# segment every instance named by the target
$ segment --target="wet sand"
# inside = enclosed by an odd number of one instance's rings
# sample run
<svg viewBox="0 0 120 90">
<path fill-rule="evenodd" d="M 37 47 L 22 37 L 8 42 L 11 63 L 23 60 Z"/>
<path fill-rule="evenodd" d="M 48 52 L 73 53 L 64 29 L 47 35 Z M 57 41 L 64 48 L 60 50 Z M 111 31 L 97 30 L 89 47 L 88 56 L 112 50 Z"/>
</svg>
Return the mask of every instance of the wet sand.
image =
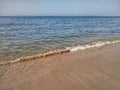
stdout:
<svg viewBox="0 0 120 90">
<path fill-rule="evenodd" d="M 44 58 L 27 61 L 12 64 L 2 65 L 0 67 L 0 90 L 120 90 L 120 43 L 116 43 L 118 44 L 113 44 L 104 46 L 102 47 L 89 49 L 82 51 L 69 52 L 62 54 L 51 56 L 46 57 Z"/>
</svg>

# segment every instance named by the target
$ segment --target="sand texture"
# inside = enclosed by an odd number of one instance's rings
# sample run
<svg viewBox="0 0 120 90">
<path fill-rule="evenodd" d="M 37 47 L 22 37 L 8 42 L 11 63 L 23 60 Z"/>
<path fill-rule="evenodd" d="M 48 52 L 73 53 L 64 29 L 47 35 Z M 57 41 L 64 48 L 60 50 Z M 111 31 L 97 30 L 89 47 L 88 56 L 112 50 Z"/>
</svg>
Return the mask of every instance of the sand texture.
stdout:
<svg viewBox="0 0 120 90">
<path fill-rule="evenodd" d="M 116 43 L 118 44 L 113 44 L 102 47 L 89 49 L 82 51 L 69 52 L 62 54 L 51 56 L 46 57 L 44 58 L 26 61 L 12 64 L 2 65 L 0 67 L 0 90 L 120 90 L 120 43 Z"/>
</svg>

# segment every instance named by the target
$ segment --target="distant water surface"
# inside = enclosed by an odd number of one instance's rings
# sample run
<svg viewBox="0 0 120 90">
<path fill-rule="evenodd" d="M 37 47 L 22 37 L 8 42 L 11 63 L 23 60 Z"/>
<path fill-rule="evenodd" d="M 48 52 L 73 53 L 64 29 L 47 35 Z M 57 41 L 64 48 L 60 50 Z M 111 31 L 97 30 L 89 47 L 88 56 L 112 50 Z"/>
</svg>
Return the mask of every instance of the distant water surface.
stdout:
<svg viewBox="0 0 120 90">
<path fill-rule="evenodd" d="M 0 61 L 13 60 L 20 57 L 32 55 L 49 51 L 57 49 L 64 48 L 70 46 L 78 45 L 79 44 L 91 42 L 99 40 L 114 39 L 120 39 L 120 17 L 0 17 Z"/>
</svg>

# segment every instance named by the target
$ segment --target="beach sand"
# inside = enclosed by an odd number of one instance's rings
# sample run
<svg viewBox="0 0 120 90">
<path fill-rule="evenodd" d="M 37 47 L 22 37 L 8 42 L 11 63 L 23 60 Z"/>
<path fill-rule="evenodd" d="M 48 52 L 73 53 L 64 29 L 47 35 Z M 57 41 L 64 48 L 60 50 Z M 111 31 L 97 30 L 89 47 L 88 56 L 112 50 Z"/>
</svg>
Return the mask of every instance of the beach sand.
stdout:
<svg viewBox="0 0 120 90">
<path fill-rule="evenodd" d="M 1 65 L 0 68 L 0 90 L 120 90 L 120 42 L 116 44 L 106 45 L 106 46 L 89 49 L 88 49 L 81 51 L 69 52 L 62 54 L 47 57 L 39 59 L 20 62 L 12 64 Z"/>
</svg>

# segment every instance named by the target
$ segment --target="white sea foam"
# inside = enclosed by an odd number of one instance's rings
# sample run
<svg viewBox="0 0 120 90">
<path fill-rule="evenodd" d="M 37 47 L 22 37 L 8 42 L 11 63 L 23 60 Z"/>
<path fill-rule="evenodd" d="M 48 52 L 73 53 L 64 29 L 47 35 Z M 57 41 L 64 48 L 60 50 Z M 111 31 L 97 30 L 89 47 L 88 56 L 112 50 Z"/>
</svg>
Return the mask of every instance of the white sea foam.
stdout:
<svg viewBox="0 0 120 90">
<path fill-rule="evenodd" d="M 75 51 L 88 49 L 96 47 L 100 47 L 106 45 L 118 43 L 120 42 L 120 40 L 115 40 L 113 41 L 99 41 L 94 44 L 81 45 L 70 47 L 68 47 L 66 48 L 71 50 L 69 51 Z"/>
<path fill-rule="evenodd" d="M 13 63 L 18 62 L 22 59 L 20 58 L 17 59 L 9 62 Z"/>
</svg>

